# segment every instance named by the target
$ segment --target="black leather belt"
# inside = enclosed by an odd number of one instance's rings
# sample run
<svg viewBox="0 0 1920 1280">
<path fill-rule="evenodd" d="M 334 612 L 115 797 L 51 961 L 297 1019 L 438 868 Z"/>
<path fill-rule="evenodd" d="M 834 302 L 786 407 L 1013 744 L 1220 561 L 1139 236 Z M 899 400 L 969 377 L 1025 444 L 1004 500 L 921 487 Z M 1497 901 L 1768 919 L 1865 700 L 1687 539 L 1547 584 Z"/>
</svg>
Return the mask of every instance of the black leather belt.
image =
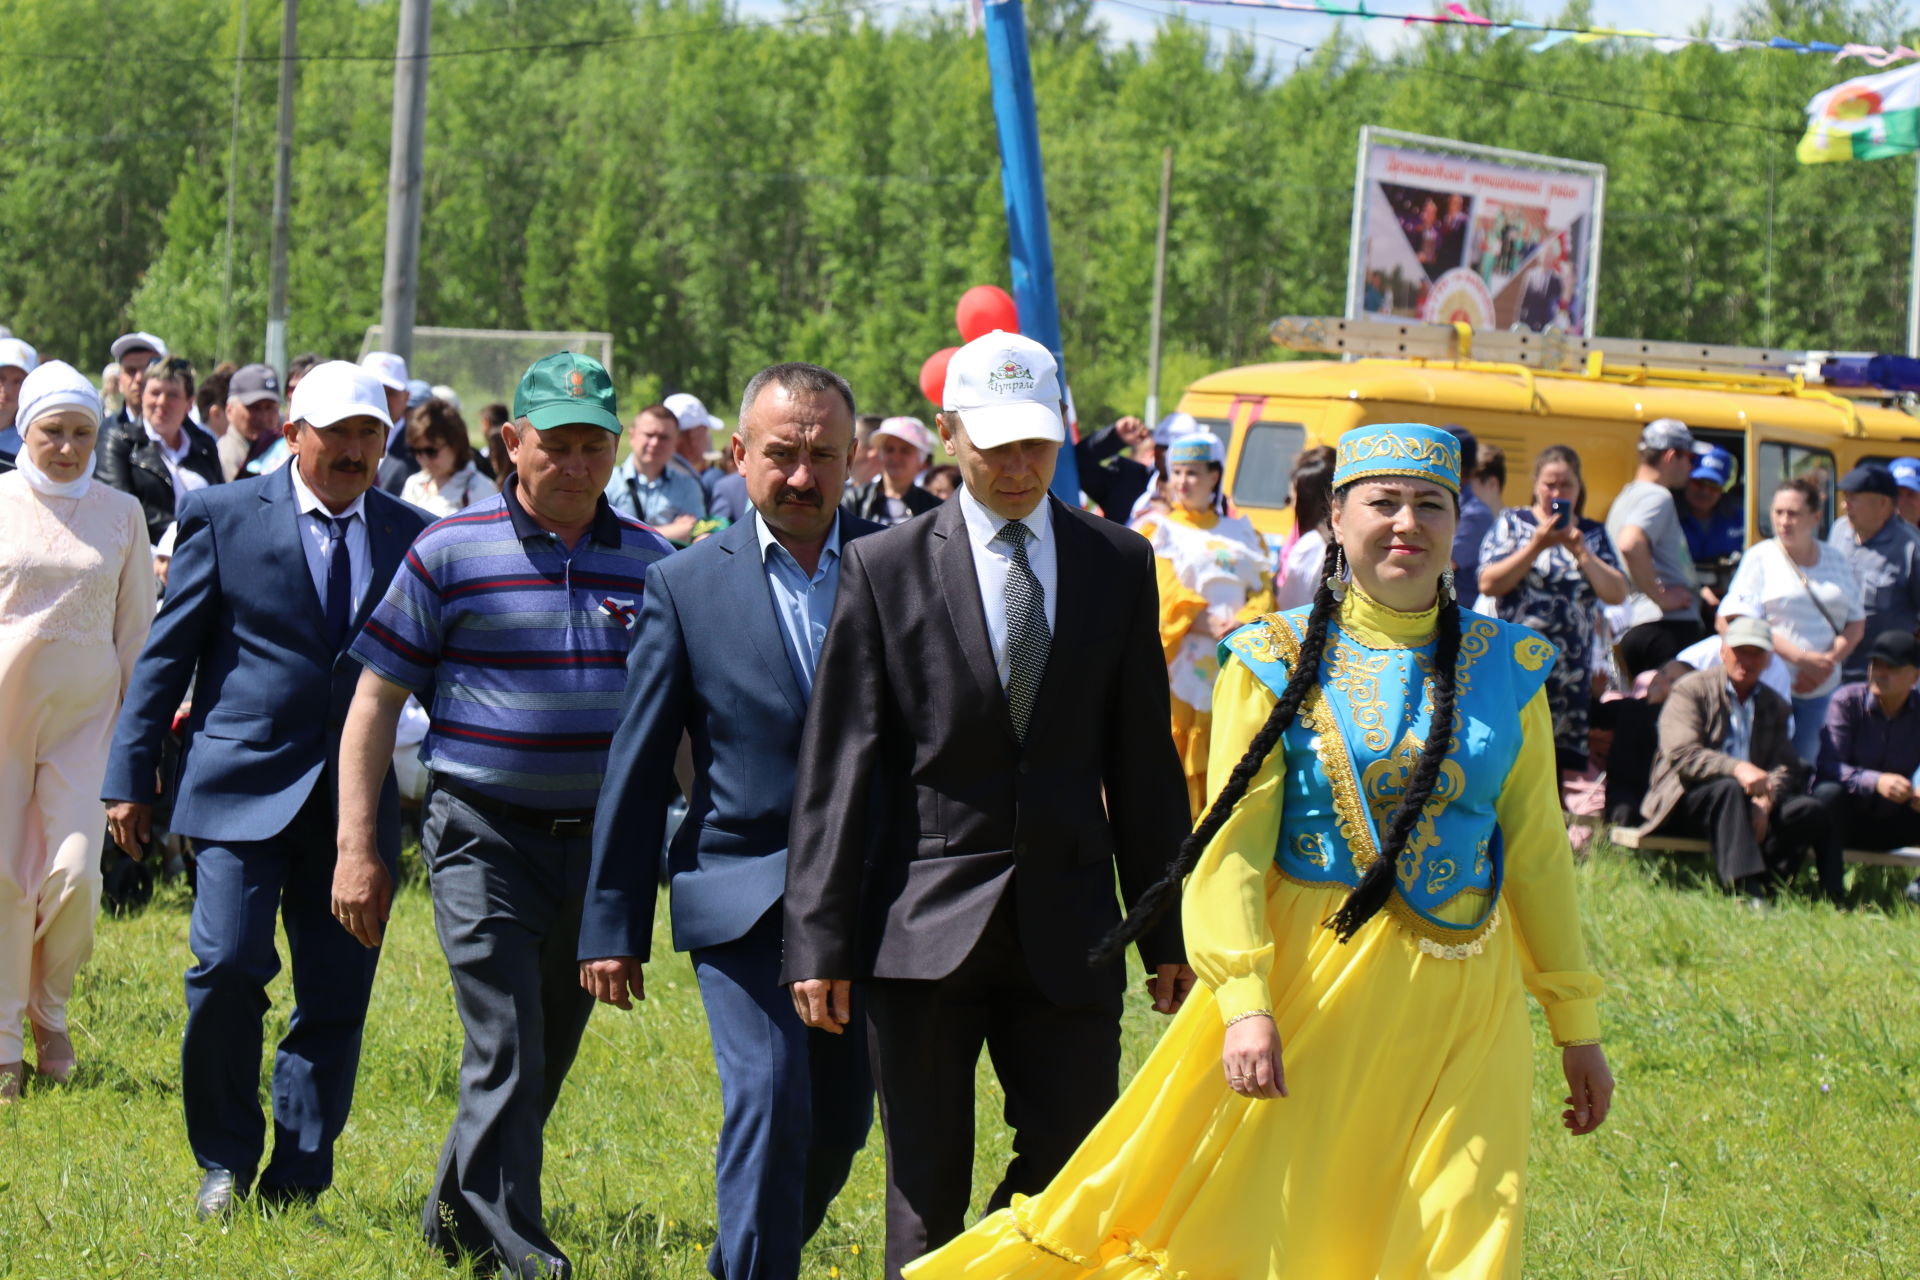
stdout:
<svg viewBox="0 0 1920 1280">
<path fill-rule="evenodd" d="M 591 810 L 546 810 L 511 803 L 491 796 L 457 780 L 434 772 L 431 776 L 431 786 L 453 796 L 477 811 L 556 836 L 579 837 L 591 835 L 595 813 Z"/>
</svg>

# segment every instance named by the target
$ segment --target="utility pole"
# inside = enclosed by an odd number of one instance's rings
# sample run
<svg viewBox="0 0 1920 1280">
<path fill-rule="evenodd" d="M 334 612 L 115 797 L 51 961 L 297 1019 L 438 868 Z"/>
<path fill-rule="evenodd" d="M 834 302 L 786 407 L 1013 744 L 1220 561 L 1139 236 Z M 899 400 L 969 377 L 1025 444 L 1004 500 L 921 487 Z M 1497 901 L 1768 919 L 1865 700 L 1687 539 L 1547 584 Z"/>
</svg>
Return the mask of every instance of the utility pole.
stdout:
<svg viewBox="0 0 1920 1280">
<path fill-rule="evenodd" d="M 429 37 L 430 0 L 401 0 L 395 67 L 393 117 L 390 150 L 389 201 L 382 300 L 382 328 L 384 348 L 404 358 L 410 357 L 417 296 L 418 270 Z"/>
<path fill-rule="evenodd" d="M 1920 357 L 1920 155 L 1916 155 L 1916 182 L 1909 278 L 1907 341 L 1906 354 L 1911 357 Z"/>
<path fill-rule="evenodd" d="M 227 170 L 226 229 L 225 236 L 223 292 L 218 334 L 218 359 L 224 359 L 231 351 L 237 171 L 240 122 L 240 110 L 247 18 L 247 0 L 240 1 L 232 91 L 230 149 Z"/>
<path fill-rule="evenodd" d="M 1170 144 L 1164 150 L 1151 310 L 1148 385 L 1146 404 L 1146 424 L 1150 431 L 1158 423 L 1161 361 L 1161 340 L 1166 252 L 1170 212 L 1170 193 L 1173 170 L 1173 149 Z"/>
<path fill-rule="evenodd" d="M 280 55 L 275 185 L 273 199 L 270 290 L 265 343 L 265 362 L 285 378 L 289 360 L 287 345 L 288 297 L 289 211 L 294 112 L 298 0 L 284 0 Z"/>
</svg>

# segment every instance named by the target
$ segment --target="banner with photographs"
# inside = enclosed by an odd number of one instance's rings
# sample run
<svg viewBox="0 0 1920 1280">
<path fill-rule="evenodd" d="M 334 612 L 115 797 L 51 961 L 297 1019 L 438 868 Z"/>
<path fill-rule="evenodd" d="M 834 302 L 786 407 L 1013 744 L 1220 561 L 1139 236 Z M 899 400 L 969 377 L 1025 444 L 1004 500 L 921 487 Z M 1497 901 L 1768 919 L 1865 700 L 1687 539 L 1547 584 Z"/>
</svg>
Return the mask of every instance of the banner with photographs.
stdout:
<svg viewBox="0 0 1920 1280">
<path fill-rule="evenodd" d="M 1431 323 L 1465 322 L 1477 329 L 1556 331 L 1581 336 L 1592 331 L 1605 167 L 1363 128 L 1346 314 L 1352 318 L 1416 320 Z"/>
</svg>

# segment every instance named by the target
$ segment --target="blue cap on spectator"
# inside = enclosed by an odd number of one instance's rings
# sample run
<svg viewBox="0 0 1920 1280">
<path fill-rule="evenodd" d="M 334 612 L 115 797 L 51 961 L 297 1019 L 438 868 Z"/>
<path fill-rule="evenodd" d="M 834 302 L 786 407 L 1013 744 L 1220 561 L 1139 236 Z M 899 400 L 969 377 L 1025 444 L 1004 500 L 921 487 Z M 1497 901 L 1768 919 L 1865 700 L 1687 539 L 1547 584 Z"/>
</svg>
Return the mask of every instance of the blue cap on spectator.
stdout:
<svg viewBox="0 0 1920 1280">
<path fill-rule="evenodd" d="M 1898 486 L 1905 489 L 1920 490 L 1920 458 L 1903 457 L 1892 459 L 1888 466 Z"/>
<path fill-rule="evenodd" d="M 1735 460 L 1730 452 L 1717 446 L 1704 445 L 1696 452 L 1694 468 L 1690 474 L 1690 479 L 1712 483 L 1725 490 L 1730 484 Z"/>
</svg>

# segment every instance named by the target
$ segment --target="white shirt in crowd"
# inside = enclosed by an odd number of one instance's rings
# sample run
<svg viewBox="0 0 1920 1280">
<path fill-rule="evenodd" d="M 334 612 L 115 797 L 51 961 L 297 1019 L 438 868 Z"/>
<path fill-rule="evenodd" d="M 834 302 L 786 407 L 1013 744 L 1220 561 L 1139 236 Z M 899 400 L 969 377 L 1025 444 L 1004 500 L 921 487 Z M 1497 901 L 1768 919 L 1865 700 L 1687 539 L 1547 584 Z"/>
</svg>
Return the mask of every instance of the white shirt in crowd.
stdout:
<svg viewBox="0 0 1920 1280">
<path fill-rule="evenodd" d="M 1835 620 L 1843 627 L 1865 617 L 1863 595 L 1846 553 L 1826 543 L 1816 543 L 1820 558 L 1814 566 L 1795 566 L 1778 539 L 1770 539 L 1750 549 L 1741 559 L 1720 609 L 1721 616 L 1758 616 L 1797 645 L 1819 653 L 1828 650 L 1836 638 Z M 1842 680 L 1838 665 L 1824 683 L 1804 696 L 1817 697 L 1831 692 Z M 1791 665 L 1777 655 L 1770 668 L 1791 671 Z"/>
<path fill-rule="evenodd" d="M 291 478 L 299 514 L 301 542 L 316 593 L 324 609 L 328 571 L 333 548 L 332 514 L 305 484 L 297 465 L 289 465 L 283 469 Z M 366 497 L 364 491 L 341 515 L 349 519 L 345 536 L 351 571 L 351 598 L 357 613 L 371 579 L 370 555 L 364 508 Z"/>
<path fill-rule="evenodd" d="M 955 498 L 962 504 L 962 512 L 973 551 L 973 561 L 997 672 L 1003 686 L 1008 678 L 1006 579 L 1012 563 L 1008 545 L 994 539 L 1006 521 L 988 510 L 963 485 Z M 1051 534 L 1050 501 L 1046 498 L 1022 521 L 1034 536 L 1026 543 L 1029 566 L 1040 586 L 1049 633 L 1056 631 L 1057 547 Z"/>
<path fill-rule="evenodd" d="M 497 493 L 497 486 L 479 472 L 470 460 L 430 494 L 427 487 L 431 480 L 424 468 L 409 475 L 404 484 L 400 496 L 403 500 L 439 516 L 448 516 Z"/>
<path fill-rule="evenodd" d="M 1282 579 L 1275 586 L 1275 608 L 1281 610 L 1311 604 L 1321 581 L 1320 567 L 1323 560 L 1326 543 L 1324 535 L 1316 529 L 1305 532 L 1287 552 L 1282 563 Z"/>
<path fill-rule="evenodd" d="M 180 441 L 177 448 L 170 448 L 152 426 L 143 424 L 143 428 L 148 439 L 156 445 L 168 470 L 174 489 L 174 499 L 176 510 L 188 493 L 208 487 L 208 480 L 196 472 L 183 468 L 182 464 L 190 452 L 192 441 L 190 433 L 194 428 L 183 423 L 180 429 Z"/>
</svg>

